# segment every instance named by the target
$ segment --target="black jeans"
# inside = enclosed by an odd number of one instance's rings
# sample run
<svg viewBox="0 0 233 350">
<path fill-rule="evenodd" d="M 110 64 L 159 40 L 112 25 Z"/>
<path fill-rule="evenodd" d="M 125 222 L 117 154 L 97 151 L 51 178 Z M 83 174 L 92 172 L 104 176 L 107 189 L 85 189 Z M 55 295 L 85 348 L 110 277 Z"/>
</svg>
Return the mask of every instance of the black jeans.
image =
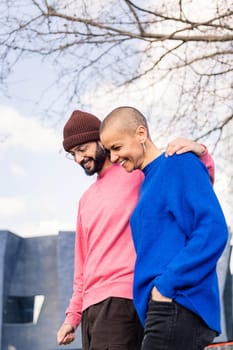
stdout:
<svg viewBox="0 0 233 350">
<path fill-rule="evenodd" d="M 83 312 L 82 317 L 82 334 L 83 350 L 140 350 L 143 337 L 143 329 L 131 300 L 123 298 L 111 297 L 103 301 L 90 307 Z"/>
<path fill-rule="evenodd" d="M 211 343 L 216 335 L 216 332 L 210 329 L 198 316 L 175 302 L 161 302 L 150 300 L 148 306 L 144 333 L 144 337 L 141 350 L 202 350 L 206 346 Z"/>
</svg>

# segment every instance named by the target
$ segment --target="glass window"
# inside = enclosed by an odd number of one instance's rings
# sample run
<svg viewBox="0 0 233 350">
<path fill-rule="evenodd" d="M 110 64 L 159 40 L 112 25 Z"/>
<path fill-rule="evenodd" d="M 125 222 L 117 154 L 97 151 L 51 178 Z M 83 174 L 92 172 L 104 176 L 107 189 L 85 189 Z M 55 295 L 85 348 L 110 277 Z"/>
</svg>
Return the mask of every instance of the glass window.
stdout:
<svg viewBox="0 0 233 350">
<path fill-rule="evenodd" d="M 29 296 L 25 297 L 19 296 L 8 296 L 4 307 L 3 318 L 3 323 L 37 323 L 42 307 L 44 300 L 44 295 L 38 295 L 36 296 Z"/>
</svg>

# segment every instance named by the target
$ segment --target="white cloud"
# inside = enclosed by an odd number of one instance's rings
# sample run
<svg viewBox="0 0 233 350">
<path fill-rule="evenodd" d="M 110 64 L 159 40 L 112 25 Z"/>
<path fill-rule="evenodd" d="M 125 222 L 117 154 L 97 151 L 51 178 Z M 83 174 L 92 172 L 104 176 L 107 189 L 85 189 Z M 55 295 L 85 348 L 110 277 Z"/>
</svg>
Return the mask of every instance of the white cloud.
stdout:
<svg viewBox="0 0 233 350">
<path fill-rule="evenodd" d="M 56 234 L 60 231 L 66 231 L 74 230 L 75 228 L 75 223 L 73 219 L 73 221 L 69 221 L 49 220 L 42 220 L 41 222 L 40 220 L 38 227 L 37 232 L 34 232 L 38 235 L 45 234 L 51 235 L 49 234 Z"/>
<path fill-rule="evenodd" d="M 93 0 L 86 0 L 83 6 L 80 2 L 74 1 L 73 2 L 61 0 L 60 5 L 58 1 L 56 5 L 61 6 L 62 10 L 62 12 L 64 12 L 70 15 L 73 15 L 74 13 L 78 13 L 82 16 L 83 15 L 87 15 L 91 18 L 92 16 L 96 17 L 100 17 L 100 13 L 103 17 L 104 13 L 108 14 L 109 9 L 110 5 L 111 7 L 115 5 L 114 1 L 104 0 L 99 1 Z M 68 3 L 68 5 L 65 4 Z"/>
<path fill-rule="evenodd" d="M 21 165 L 14 162 L 11 162 L 10 165 L 11 173 L 16 176 L 24 177 L 28 175 L 27 174 L 25 170 Z"/>
<path fill-rule="evenodd" d="M 30 218 L 29 221 L 19 224 L 10 227 L 10 231 L 22 237 L 26 237 L 47 236 L 54 235 L 58 234 L 59 231 L 74 231 L 75 229 L 75 224 L 74 220 L 61 221 L 57 220 L 41 220 L 37 222 L 34 220 L 30 222 Z"/>
<path fill-rule="evenodd" d="M 61 141 L 61 137 L 54 129 L 48 128 L 44 126 L 34 117 L 27 117 L 20 114 L 14 109 L 9 107 L 4 107 L 0 106 L 0 116 L 1 114 L 0 123 L 0 146 L 9 149 L 9 147 L 22 147 L 26 149 L 38 152 L 47 152 L 57 150 L 60 148 Z"/>
<path fill-rule="evenodd" d="M 189 16 L 189 20 L 196 21 L 207 21 L 211 19 L 215 14 L 216 13 L 216 9 L 213 2 L 209 0 L 204 2 L 201 0 L 197 0 L 189 2 L 188 2 L 184 4 L 183 10 L 186 16 L 188 15 Z"/>
<path fill-rule="evenodd" d="M 44 208 L 40 202 L 40 199 L 38 199 L 39 202 L 38 209 L 29 196 L 25 196 L 8 197 L 6 196 L 0 198 L 0 208 L 1 218 L 0 223 L 1 227 L 0 229 L 6 229 L 22 237 L 42 236 L 49 235 L 53 235 L 58 234 L 59 231 L 75 231 L 75 215 L 76 207 L 69 213 L 63 218 L 53 218 L 46 217 L 46 208 Z M 32 213 L 34 211 L 38 211 L 39 210 L 40 214 L 36 218 Z M 31 213 L 31 210 L 30 203 L 32 202 L 33 209 Z"/>
<path fill-rule="evenodd" d="M 17 214 L 20 214 L 24 212 L 26 207 L 25 199 L 22 197 L 1 197 L 0 200 L 0 208 L 1 216 L 7 216 L 11 217 Z"/>
</svg>

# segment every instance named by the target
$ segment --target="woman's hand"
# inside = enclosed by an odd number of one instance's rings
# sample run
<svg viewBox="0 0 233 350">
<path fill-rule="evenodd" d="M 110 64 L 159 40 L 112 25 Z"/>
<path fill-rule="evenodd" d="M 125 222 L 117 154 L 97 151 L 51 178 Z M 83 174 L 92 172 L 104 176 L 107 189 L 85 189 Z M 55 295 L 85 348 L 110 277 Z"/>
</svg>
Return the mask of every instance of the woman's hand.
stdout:
<svg viewBox="0 0 233 350">
<path fill-rule="evenodd" d="M 155 301 L 159 301 L 172 302 L 172 299 L 170 298 L 168 298 L 164 296 L 160 293 L 156 287 L 153 287 L 152 291 L 151 292 L 151 299 Z"/>
</svg>

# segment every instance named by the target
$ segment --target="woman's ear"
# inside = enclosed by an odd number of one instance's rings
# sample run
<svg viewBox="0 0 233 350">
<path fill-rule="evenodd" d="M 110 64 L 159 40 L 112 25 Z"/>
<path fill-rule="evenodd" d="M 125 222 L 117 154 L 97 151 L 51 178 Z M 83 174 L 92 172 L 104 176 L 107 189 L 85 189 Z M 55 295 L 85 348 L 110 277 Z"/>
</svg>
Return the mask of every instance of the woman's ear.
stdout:
<svg viewBox="0 0 233 350">
<path fill-rule="evenodd" d="M 136 135 L 139 139 L 140 143 L 144 143 L 145 142 L 148 135 L 147 128 L 146 130 L 145 126 L 141 125 L 139 125 L 136 130 Z"/>
</svg>

